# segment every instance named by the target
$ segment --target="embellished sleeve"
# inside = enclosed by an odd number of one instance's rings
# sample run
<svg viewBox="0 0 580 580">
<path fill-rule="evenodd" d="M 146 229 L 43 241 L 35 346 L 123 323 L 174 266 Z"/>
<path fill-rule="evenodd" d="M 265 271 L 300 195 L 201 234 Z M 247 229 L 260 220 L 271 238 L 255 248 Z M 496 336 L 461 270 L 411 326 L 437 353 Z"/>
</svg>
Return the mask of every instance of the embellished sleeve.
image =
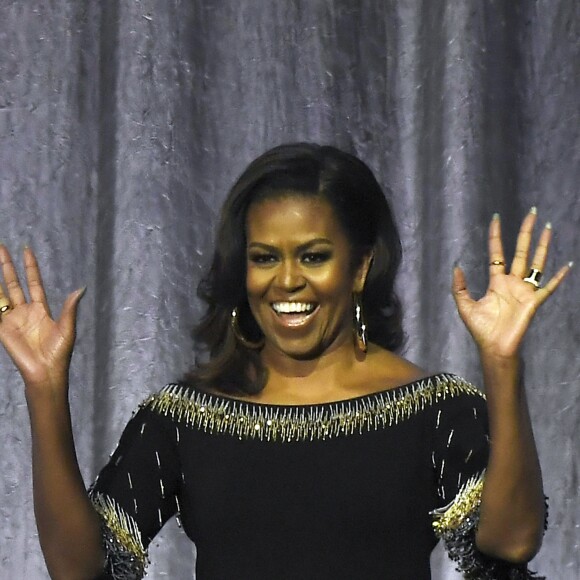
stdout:
<svg viewBox="0 0 580 580">
<path fill-rule="evenodd" d="M 159 415 L 143 404 L 128 423 L 112 456 L 89 490 L 91 500 L 100 517 L 104 550 L 106 555 L 105 573 L 98 579 L 121 580 L 135 580 L 143 577 L 148 563 L 147 549 L 150 542 L 169 518 L 177 512 L 178 502 L 177 498 L 180 468 L 176 446 L 177 442 L 170 420 Z"/>
<path fill-rule="evenodd" d="M 442 396 L 439 402 L 434 406 L 431 420 L 432 448 L 430 460 L 436 486 L 437 506 L 432 512 L 433 528 L 437 537 L 442 540 L 449 556 L 457 564 L 457 570 L 470 580 L 521 580 L 542 578 L 528 571 L 526 564 L 514 564 L 488 557 L 476 548 L 475 535 L 479 519 L 479 510 L 489 452 L 489 442 L 486 398 L 477 388 L 458 377 L 451 379 L 455 384 L 450 396 Z"/>
</svg>

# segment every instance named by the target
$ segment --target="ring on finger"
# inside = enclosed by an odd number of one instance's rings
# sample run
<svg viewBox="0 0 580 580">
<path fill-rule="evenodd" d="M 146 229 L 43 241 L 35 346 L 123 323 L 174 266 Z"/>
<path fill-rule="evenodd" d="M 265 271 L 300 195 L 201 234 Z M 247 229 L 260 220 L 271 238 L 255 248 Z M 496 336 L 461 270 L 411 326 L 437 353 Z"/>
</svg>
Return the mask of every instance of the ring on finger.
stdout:
<svg viewBox="0 0 580 580">
<path fill-rule="evenodd" d="M 501 260 L 494 260 L 489 263 L 490 266 L 505 266 L 505 262 Z"/>
<path fill-rule="evenodd" d="M 531 268 L 527 276 L 523 280 L 523 281 L 532 285 L 537 289 L 541 288 L 540 287 L 540 283 L 542 276 L 541 270 L 535 268 Z"/>
<path fill-rule="evenodd" d="M 11 304 L 8 300 L 4 299 L 0 300 L 0 318 L 1 320 L 1 316 L 12 309 L 12 305 Z"/>
</svg>

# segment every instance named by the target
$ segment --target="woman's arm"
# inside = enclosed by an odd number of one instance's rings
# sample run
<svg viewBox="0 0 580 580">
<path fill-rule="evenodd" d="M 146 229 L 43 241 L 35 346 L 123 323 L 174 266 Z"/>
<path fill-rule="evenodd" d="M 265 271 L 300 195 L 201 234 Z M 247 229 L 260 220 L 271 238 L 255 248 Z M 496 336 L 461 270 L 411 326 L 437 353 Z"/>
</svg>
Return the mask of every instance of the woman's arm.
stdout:
<svg viewBox="0 0 580 580">
<path fill-rule="evenodd" d="M 482 353 L 481 358 L 487 397 L 490 434 L 490 453 L 481 500 L 480 519 L 476 535 L 476 543 L 479 550 L 493 557 L 516 563 L 530 561 L 540 548 L 545 520 L 545 507 L 541 473 L 526 398 L 525 389 L 520 378 L 519 359 L 499 359 L 492 354 Z"/>
<path fill-rule="evenodd" d="M 571 263 L 564 267 L 541 289 L 523 280 L 529 272 L 528 259 L 536 213 L 534 207 L 523 221 L 510 271 L 506 272 L 502 243 L 499 216 L 494 216 L 489 229 L 490 280 L 487 292 L 480 300 L 473 300 L 469 294 L 463 273 L 459 267 L 454 270 L 453 291 L 460 315 L 473 337 L 479 349 L 488 404 L 490 435 L 490 455 L 481 500 L 480 519 L 476 534 L 476 542 L 479 549 L 490 556 L 512 562 L 524 562 L 530 560 L 538 550 L 541 542 L 545 513 L 541 473 L 528 410 L 524 386 L 520 376 L 519 352 L 523 338 L 538 308 L 557 288 L 571 268 Z M 548 223 L 542 233 L 530 267 L 540 270 L 544 268 L 551 235 L 551 227 Z"/>
<path fill-rule="evenodd" d="M 0 340 L 23 377 L 31 424 L 34 500 L 35 512 L 40 542 L 51 578 L 82 579 L 94 578 L 100 574 L 104 565 L 104 555 L 101 547 L 100 521 L 86 493 L 78 465 L 72 433 L 68 395 L 68 373 L 74 340 L 77 307 L 83 292 L 77 291 L 66 298 L 60 317 L 55 321 L 51 317 L 36 260 L 30 248 L 23 251 L 30 300 L 26 299 L 17 277 L 10 255 L 5 247 L 0 245 L 0 262 L 7 294 L 0 284 L 0 301 L 11 308 L 0 315 Z"/>
<path fill-rule="evenodd" d="M 27 397 L 32 433 L 32 463 L 34 508 L 40 543 L 51 578 L 95 578 L 102 572 L 104 565 L 104 554 L 101 547 L 100 520 L 87 495 L 78 464 L 73 440 L 68 402 L 66 396 L 41 396 Z"/>
</svg>

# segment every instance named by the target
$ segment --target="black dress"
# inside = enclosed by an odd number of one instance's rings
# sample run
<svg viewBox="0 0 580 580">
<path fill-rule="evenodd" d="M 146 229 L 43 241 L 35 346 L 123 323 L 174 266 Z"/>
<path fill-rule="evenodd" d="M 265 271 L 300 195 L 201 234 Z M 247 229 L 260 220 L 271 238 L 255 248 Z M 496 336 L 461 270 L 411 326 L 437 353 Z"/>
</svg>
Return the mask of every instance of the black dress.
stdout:
<svg viewBox="0 0 580 580">
<path fill-rule="evenodd" d="M 475 547 L 474 534 L 488 453 L 486 406 L 482 392 L 455 375 L 441 374 L 400 387 L 339 402 L 313 405 L 281 406 L 243 402 L 176 384 L 169 385 L 145 401 L 127 425 L 117 449 L 89 492 L 103 523 L 103 536 L 108 558 L 105 578 L 125 579 L 142 577 L 147 565 L 147 545 L 169 518 L 176 515 L 197 549 L 196 574 L 197 580 L 342 580 L 364 579 L 429 580 L 429 556 L 440 537 L 467 579 L 532 578 L 525 568 L 486 558 Z"/>
</svg>

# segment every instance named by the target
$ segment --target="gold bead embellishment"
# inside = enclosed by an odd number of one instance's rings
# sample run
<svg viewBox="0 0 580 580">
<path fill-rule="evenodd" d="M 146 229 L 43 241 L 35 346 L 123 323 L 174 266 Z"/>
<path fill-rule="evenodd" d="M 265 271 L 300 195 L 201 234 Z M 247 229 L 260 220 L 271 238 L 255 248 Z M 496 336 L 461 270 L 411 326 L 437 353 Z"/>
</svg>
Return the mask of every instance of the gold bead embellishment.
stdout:
<svg viewBox="0 0 580 580">
<path fill-rule="evenodd" d="M 140 569 L 144 572 L 148 562 L 148 558 L 147 553 L 143 545 L 140 531 L 134 519 L 119 506 L 115 500 L 104 494 L 98 493 L 92 493 L 90 497 L 92 503 L 95 509 L 120 546 L 125 550 L 134 556 L 139 565 Z"/>
<path fill-rule="evenodd" d="M 143 405 L 176 421 L 208 433 L 228 434 L 243 439 L 257 439 L 267 441 L 307 441 L 320 440 L 372 431 L 395 425 L 440 400 L 465 394 L 484 396 L 476 387 L 454 375 L 441 374 L 411 384 L 401 388 L 334 403 L 303 406 L 280 406 L 248 403 L 234 399 L 191 390 L 177 384 L 168 385 L 145 401 Z"/>
<path fill-rule="evenodd" d="M 484 480 L 484 471 L 481 474 L 474 476 L 467 481 L 462 487 L 451 503 L 443 508 L 440 508 L 430 513 L 433 515 L 433 528 L 437 536 L 441 537 L 447 532 L 457 529 L 469 517 L 474 515 L 479 509 Z"/>
</svg>

